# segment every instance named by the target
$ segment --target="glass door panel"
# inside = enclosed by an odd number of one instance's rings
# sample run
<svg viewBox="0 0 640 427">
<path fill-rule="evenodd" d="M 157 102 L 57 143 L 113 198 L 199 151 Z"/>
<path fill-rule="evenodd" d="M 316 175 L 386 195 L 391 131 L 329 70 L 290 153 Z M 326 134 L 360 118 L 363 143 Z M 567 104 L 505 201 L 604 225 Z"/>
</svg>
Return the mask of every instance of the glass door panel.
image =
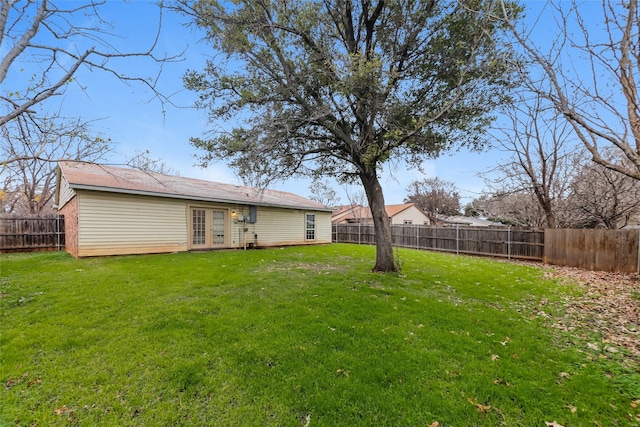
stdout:
<svg viewBox="0 0 640 427">
<path fill-rule="evenodd" d="M 201 246 L 206 245 L 206 236 L 207 232 L 206 227 L 206 209 L 192 209 L 192 235 L 191 246 Z"/>
</svg>

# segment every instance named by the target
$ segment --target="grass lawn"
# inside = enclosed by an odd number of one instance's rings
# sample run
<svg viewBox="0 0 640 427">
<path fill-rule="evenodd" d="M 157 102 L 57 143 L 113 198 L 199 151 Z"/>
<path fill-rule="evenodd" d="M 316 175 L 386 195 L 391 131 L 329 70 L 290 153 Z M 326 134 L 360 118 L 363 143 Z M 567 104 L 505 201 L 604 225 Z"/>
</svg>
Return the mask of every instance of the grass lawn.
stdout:
<svg viewBox="0 0 640 427">
<path fill-rule="evenodd" d="M 74 259 L 63 253 L 0 255 L 0 380 L 0 425 L 163 426 L 360 426 L 542 426 L 553 422 L 566 426 L 633 426 L 639 423 L 640 373 L 637 366 L 622 350 L 612 351 L 592 338 L 573 335 L 548 327 L 563 310 L 562 299 L 577 289 L 544 278 L 542 269 L 486 259 L 400 249 L 401 274 L 371 274 L 375 247 L 337 244 L 321 247 Z"/>
</svg>

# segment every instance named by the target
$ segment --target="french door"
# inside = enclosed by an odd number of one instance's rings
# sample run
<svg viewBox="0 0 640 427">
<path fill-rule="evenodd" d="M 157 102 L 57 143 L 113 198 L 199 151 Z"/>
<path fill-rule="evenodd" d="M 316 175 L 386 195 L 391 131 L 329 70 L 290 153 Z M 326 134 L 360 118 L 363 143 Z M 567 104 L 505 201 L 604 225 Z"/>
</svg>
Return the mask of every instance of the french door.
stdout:
<svg viewBox="0 0 640 427">
<path fill-rule="evenodd" d="M 222 210 L 207 208 L 190 208 L 190 249 L 208 249 L 218 247 L 224 247 L 226 243 L 226 211 Z"/>
</svg>

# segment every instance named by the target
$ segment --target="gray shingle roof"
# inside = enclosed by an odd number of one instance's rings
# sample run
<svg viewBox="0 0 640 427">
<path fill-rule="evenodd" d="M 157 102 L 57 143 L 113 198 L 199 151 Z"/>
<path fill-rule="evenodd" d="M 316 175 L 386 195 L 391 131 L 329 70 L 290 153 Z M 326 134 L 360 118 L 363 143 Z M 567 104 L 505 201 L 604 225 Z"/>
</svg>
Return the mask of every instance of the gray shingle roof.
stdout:
<svg viewBox="0 0 640 427">
<path fill-rule="evenodd" d="M 295 208 L 311 210 L 331 211 L 331 209 L 319 203 L 289 192 L 248 187 L 175 176 L 170 176 L 128 168 L 82 162 L 62 161 L 59 165 L 60 170 L 72 189 L 80 189 L 130 194 L 134 194 L 203 201 L 290 208 Z"/>
</svg>

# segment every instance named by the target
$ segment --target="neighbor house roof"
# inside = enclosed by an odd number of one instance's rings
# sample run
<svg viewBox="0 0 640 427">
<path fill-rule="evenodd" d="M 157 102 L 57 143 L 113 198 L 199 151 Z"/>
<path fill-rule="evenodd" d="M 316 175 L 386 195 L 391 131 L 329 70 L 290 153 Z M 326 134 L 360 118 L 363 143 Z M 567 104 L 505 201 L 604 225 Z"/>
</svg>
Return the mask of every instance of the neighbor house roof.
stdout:
<svg viewBox="0 0 640 427">
<path fill-rule="evenodd" d="M 455 216 L 450 216 L 441 218 L 445 224 L 454 225 L 461 225 L 475 227 L 504 227 L 504 224 L 477 217 Z"/>
<path fill-rule="evenodd" d="M 332 216 L 332 222 L 336 223 L 343 221 L 353 221 L 372 218 L 372 214 L 370 208 L 359 205 L 348 205 L 344 206 L 339 206 L 334 209 Z M 385 210 L 389 218 L 392 218 L 407 209 L 416 205 L 413 203 L 406 203 L 408 204 L 390 205 L 386 205 Z"/>
<path fill-rule="evenodd" d="M 335 208 L 332 214 L 332 223 L 338 223 L 344 221 L 351 222 L 355 222 L 372 217 L 371 211 L 368 207 L 364 207 L 361 205 L 357 204 L 355 205 L 351 205 L 339 206 Z"/>
<path fill-rule="evenodd" d="M 117 193 L 132 194 L 214 202 L 233 203 L 240 204 L 330 211 L 331 209 L 319 203 L 289 192 L 262 189 L 175 176 L 169 176 L 135 169 L 81 162 L 63 161 L 58 164 L 61 175 L 67 180 L 69 187 L 75 190 L 90 190 Z"/>
<path fill-rule="evenodd" d="M 397 215 L 403 211 L 415 205 L 414 203 L 405 203 L 407 204 L 390 205 L 386 205 L 385 208 L 387 215 L 391 218 Z"/>
</svg>

